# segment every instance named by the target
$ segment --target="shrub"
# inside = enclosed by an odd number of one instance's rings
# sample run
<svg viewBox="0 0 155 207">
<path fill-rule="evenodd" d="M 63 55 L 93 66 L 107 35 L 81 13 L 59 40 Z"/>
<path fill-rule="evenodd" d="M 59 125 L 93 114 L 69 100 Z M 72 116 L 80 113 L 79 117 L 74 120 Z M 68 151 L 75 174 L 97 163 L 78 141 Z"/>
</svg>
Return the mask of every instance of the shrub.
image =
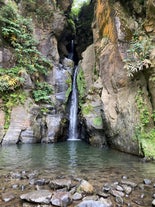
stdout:
<svg viewBox="0 0 155 207">
<path fill-rule="evenodd" d="M 37 102 L 40 102 L 41 101 L 45 103 L 50 103 L 51 101 L 49 95 L 50 97 L 50 95 L 53 91 L 51 85 L 47 84 L 49 83 L 43 82 L 38 82 L 36 85 L 36 89 L 32 92 L 34 100 Z"/>
<path fill-rule="evenodd" d="M 125 63 L 124 68 L 127 70 L 128 76 L 132 76 L 139 71 L 150 68 L 151 62 L 149 59 L 149 56 L 152 49 L 152 42 L 151 38 L 147 37 L 142 37 L 144 38 L 133 40 L 133 41 L 130 46 L 129 50 L 127 52 L 127 57 L 124 61 Z"/>
</svg>

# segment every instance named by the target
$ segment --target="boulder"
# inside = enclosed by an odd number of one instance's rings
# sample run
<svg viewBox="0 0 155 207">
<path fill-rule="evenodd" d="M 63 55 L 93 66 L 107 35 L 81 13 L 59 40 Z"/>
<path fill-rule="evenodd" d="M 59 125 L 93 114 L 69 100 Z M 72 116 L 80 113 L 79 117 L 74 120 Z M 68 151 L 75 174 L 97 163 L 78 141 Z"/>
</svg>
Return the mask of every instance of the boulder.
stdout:
<svg viewBox="0 0 155 207">
<path fill-rule="evenodd" d="M 34 191 L 24 194 L 23 194 L 19 197 L 23 200 L 27 200 L 25 201 L 31 202 L 45 204 L 50 204 L 50 200 L 52 196 L 52 193 L 48 190 L 37 190 L 39 191 Z"/>
<path fill-rule="evenodd" d="M 61 206 L 59 207 L 64 206 L 68 206 L 72 203 L 72 199 L 70 193 L 66 192 L 55 192 L 53 196 L 52 197 L 51 201 L 52 205 L 57 206 Z"/>
<path fill-rule="evenodd" d="M 93 187 L 88 181 L 84 180 L 82 180 L 78 188 L 78 191 L 83 192 L 88 194 L 92 194 L 94 192 L 94 188 Z"/>
</svg>

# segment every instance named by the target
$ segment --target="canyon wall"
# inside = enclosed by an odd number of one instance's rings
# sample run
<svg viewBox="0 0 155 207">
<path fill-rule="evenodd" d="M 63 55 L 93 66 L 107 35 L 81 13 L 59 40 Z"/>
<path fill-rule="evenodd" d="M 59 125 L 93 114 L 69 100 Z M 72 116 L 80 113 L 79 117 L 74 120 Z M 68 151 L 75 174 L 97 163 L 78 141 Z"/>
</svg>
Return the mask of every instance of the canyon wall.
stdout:
<svg viewBox="0 0 155 207">
<path fill-rule="evenodd" d="M 138 155 L 154 157 L 154 117 L 154 84 L 153 80 L 154 74 L 154 50 L 152 46 L 154 43 L 154 15 L 153 11 L 154 5 L 153 1 L 148 1 L 147 4 L 137 1 L 132 1 L 129 3 L 122 1 L 115 1 L 97 0 L 95 7 L 94 20 L 92 24 L 93 34 L 94 41 L 92 47 L 94 51 L 91 52 L 92 58 L 89 57 L 89 63 L 86 62 L 88 54 L 90 56 L 90 47 L 83 54 L 83 58 L 81 66 L 83 69 L 86 82 L 86 88 L 87 92 L 85 104 L 81 108 L 90 110 L 83 110 L 83 116 L 88 128 L 88 133 L 91 129 L 90 136 L 90 142 L 96 145 L 96 141 L 101 146 L 105 146 L 105 140 L 113 148 L 126 152 Z M 99 125 L 101 132 L 100 136 L 93 134 Z M 95 122 L 98 126 L 94 126 Z M 97 107 L 98 112 L 95 111 Z"/>
</svg>

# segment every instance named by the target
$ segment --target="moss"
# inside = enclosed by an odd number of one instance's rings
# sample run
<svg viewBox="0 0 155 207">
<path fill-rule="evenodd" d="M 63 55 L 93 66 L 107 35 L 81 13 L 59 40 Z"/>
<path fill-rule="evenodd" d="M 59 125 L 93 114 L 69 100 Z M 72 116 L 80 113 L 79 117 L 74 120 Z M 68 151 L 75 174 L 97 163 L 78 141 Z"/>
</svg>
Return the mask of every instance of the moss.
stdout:
<svg viewBox="0 0 155 207">
<path fill-rule="evenodd" d="M 82 113 L 83 115 L 87 115 L 91 113 L 93 110 L 93 109 L 92 105 L 88 104 L 89 105 L 83 105 L 82 108 Z"/>
<path fill-rule="evenodd" d="M 155 159 L 155 129 L 150 130 L 149 132 L 145 133 L 145 132 L 141 134 L 141 139 L 142 149 L 144 154 L 147 159 Z"/>
<path fill-rule="evenodd" d="M 98 116 L 93 119 L 93 124 L 97 127 L 102 127 L 103 125 L 102 117 L 100 116 Z"/>
<path fill-rule="evenodd" d="M 135 130 L 135 134 L 137 139 L 139 143 L 139 147 L 141 151 L 140 154 L 142 153 L 142 155 L 148 159 L 155 159 L 155 130 L 154 128 L 150 128 L 151 125 L 150 124 L 153 120 L 154 122 L 154 110 L 151 115 L 146 104 L 143 97 L 144 93 L 140 90 L 139 90 L 136 97 L 136 101 L 137 107 L 139 111 L 140 116 L 139 117 L 140 121 L 138 125 Z"/>
<path fill-rule="evenodd" d="M 72 80 L 71 75 L 72 74 L 68 73 L 68 77 L 66 81 L 66 83 L 68 86 L 68 88 L 65 94 L 66 99 L 66 103 L 67 102 L 70 94 L 72 90 Z"/>
<path fill-rule="evenodd" d="M 86 84 L 84 76 L 84 73 L 81 67 L 79 70 L 79 72 L 77 76 L 77 84 L 79 96 L 79 104 L 80 106 L 83 102 L 85 95 L 86 88 Z"/>
</svg>

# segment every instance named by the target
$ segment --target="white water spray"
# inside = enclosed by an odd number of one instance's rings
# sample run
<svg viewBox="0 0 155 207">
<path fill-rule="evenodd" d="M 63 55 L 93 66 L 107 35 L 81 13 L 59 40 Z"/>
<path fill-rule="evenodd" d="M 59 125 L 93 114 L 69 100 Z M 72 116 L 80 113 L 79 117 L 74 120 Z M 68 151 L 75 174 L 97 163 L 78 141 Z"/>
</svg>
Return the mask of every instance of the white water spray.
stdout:
<svg viewBox="0 0 155 207">
<path fill-rule="evenodd" d="M 70 106 L 69 123 L 69 139 L 67 140 L 77 140 L 78 138 L 77 121 L 78 123 L 78 95 L 76 79 L 78 71 L 78 67 L 75 67 L 75 69 L 73 77 L 72 90 Z"/>
</svg>

